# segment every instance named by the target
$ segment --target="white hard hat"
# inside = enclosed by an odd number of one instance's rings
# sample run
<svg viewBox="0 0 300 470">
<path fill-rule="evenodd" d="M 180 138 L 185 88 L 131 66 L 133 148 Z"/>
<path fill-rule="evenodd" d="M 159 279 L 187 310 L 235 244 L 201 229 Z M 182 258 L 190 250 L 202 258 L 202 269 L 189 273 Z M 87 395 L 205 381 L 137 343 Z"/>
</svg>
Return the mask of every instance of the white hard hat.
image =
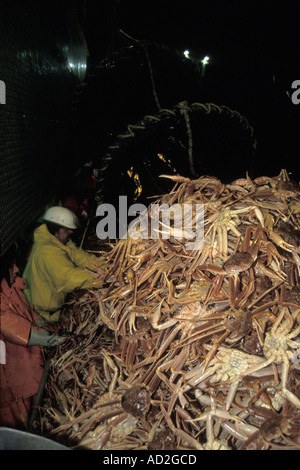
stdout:
<svg viewBox="0 0 300 470">
<path fill-rule="evenodd" d="M 44 221 L 46 221 L 51 222 L 66 228 L 73 229 L 77 229 L 79 224 L 76 216 L 73 212 L 66 208 L 59 206 L 53 206 L 46 211 L 44 217 L 43 216 Z"/>
</svg>

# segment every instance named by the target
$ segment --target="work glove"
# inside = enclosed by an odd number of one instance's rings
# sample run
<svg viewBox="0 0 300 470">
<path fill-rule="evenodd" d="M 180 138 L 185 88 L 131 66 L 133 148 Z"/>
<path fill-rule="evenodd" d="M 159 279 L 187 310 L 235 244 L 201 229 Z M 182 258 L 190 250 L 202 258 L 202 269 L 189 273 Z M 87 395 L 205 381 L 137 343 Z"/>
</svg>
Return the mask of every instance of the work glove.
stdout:
<svg viewBox="0 0 300 470">
<path fill-rule="evenodd" d="M 33 326 L 31 326 L 30 337 L 28 342 L 28 346 L 36 346 L 53 347 L 59 345 L 67 338 L 59 336 L 57 333 L 53 333 L 47 330 L 41 328 L 38 332 Z"/>
</svg>

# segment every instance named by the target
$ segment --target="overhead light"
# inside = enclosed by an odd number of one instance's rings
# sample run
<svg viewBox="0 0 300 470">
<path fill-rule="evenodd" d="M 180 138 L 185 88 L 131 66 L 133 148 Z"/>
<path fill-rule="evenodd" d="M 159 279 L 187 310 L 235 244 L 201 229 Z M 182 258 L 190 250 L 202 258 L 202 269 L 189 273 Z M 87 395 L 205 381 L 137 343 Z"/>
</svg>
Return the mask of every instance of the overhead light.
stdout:
<svg viewBox="0 0 300 470">
<path fill-rule="evenodd" d="M 203 61 L 201 61 L 203 65 L 209 64 L 208 63 L 210 59 L 209 56 L 205 56 L 202 60 Z"/>
<path fill-rule="evenodd" d="M 209 56 L 205 56 L 201 61 L 202 65 L 201 70 L 201 77 L 204 77 L 205 75 L 205 70 L 206 66 L 209 62 L 210 59 Z"/>
<path fill-rule="evenodd" d="M 190 58 L 189 55 L 189 50 L 185 50 L 183 53 L 186 58 Z"/>
</svg>

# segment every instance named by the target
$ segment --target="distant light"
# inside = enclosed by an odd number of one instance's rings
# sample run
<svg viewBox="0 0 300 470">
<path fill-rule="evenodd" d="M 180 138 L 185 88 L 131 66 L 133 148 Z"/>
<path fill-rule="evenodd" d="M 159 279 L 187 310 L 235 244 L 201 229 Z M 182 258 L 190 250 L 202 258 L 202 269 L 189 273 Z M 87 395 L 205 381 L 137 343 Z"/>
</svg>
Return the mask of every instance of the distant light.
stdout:
<svg viewBox="0 0 300 470">
<path fill-rule="evenodd" d="M 185 50 L 184 53 L 183 53 L 186 58 L 190 58 L 189 55 L 189 50 Z"/>
<path fill-rule="evenodd" d="M 203 61 L 201 61 L 203 65 L 209 64 L 208 63 L 210 59 L 209 56 L 205 56 L 202 60 Z"/>
</svg>

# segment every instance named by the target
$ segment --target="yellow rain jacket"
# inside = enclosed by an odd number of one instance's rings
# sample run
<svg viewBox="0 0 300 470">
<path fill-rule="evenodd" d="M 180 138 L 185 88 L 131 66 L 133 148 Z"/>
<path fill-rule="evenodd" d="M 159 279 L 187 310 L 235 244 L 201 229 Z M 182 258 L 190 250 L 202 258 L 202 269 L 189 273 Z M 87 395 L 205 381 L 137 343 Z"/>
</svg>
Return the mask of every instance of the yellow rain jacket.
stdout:
<svg viewBox="0 0 300 470">
<path fill-rule="evenodd" d="M 95 264 L 99 265 L 99 258 L 80 249 L 71 241 L 64 245 L 54 236 L 50 234 L 45 224 L 43 224 L 36 229 L 34 233 L 34 241 L 33 248 L 23 274 L 23 279 L 25 280 L 27 288 L 24 293 L 27 300 L 42 317 L 52 322 L 58 321 L 60 316 L 60 310 L 64 303 L 67 293 L 72 292 L 77 289 L 84 288 L 90 288 L 95 280 L 93 276 L 87 272 L 84 268 L 85 267 L 95 271 Z"/>
</svg>

